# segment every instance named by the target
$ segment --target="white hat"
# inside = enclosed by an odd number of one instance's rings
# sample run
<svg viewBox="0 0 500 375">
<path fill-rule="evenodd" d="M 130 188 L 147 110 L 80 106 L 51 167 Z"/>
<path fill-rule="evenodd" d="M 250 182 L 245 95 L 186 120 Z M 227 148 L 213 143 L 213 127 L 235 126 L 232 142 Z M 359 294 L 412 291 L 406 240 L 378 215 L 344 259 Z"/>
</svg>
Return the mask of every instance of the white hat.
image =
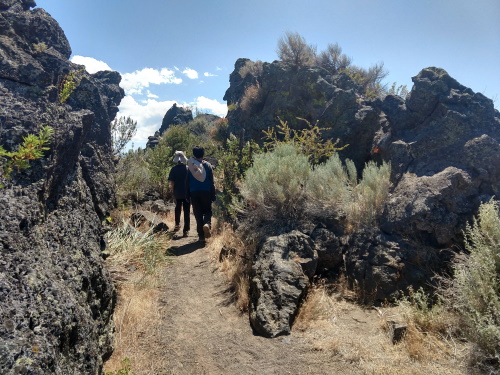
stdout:
<svg viewBox="0 0 500 375">
<path fill-rule="evenodd" d="M 180 162 L 182 163 L 186 163 L 187 160 L 185 155 L 183 151 L 176 151 L 174 155 L 173 162 L 176 163 Z"/>
</svg>

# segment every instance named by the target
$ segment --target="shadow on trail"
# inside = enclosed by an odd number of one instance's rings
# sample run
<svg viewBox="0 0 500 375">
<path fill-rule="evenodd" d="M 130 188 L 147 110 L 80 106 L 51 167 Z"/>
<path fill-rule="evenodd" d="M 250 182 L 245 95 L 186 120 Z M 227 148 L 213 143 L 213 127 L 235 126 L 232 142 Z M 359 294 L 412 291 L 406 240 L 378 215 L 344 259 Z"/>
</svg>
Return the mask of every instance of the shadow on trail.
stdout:
<svg viewBox="0 0 500 375">
<path fill-rule="evenodd" d="M 194 242 L 179 246 L 173 246 L 167 249 L 167 254 L 169 255 L 176 256 L 180 256 L 188 254 L 205 247 L 205 244 L 198 242 Z"/>
</svg>

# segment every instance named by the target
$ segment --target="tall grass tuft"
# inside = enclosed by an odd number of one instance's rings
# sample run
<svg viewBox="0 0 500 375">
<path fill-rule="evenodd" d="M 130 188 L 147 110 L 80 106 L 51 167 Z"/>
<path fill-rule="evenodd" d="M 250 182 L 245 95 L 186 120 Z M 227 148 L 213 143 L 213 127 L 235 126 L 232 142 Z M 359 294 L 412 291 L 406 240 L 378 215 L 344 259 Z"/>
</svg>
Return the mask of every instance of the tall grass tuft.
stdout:
<svg viewBox="0 0 500 375">
<path fill-rule="evenodd" d="M 134 268 L 148 274 L 154 274 L 158 267 L 165 259 L 166 238 L 154 235 L 151 229 L 144 233 L 136 229 L 130 225 L 124 220 L 121 225 L 110 231 L 106 235 L 107 245 L 107 249 L 110 255 L 108 259 L 108 264 L 112 272 L 122 272 L 124 268 L 127 269 Z"/>
</svg>

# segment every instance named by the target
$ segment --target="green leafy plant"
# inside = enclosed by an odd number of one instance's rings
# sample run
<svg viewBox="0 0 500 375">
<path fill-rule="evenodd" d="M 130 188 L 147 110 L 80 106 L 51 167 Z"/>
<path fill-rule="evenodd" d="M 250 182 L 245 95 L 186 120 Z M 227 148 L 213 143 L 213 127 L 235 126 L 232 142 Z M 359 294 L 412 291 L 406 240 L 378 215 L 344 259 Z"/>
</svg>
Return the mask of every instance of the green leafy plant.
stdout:
<svg viewBox="0 0 500 375">
<path fill-rule="evenodd" d="M 78 86 L 80 84 L 85 68 L 70 72 L 63 78 L 59 86 L 59 100 L 61 104 L 65 102 Z"/>
<path fill-rule="evenodd" d="M 313 125 L 307 120 L 302 118 L 298 118 L 306 123 L 307 127 L 299 130 L 291 129 L 287 122 L 280 119 L 278 119 L 280 123 L 274 128 L 270 128 L 264 131 L 264 145 L 267 150 L 272 150 L 277 146 L 283 144 L 292 144 L 296 146 L 299 152 L 307 156 L 312 165 L 318 164 L 325 161 L 336 152 L 348 147 L 348 144 L 343 146 L 338 147 L 340 140 L 324 139 L 322 133 L 330 128 L 323 128 L 318 126 L 318 121 Z"/>
<path fill-rule="evenodd" d="M 106 372 L 106 375 L 135 375 L 135 374 L 131 369 L 131 361 L 126 357 L 122 360 L 121 364 L 121 368 L 117 370 L 113 371 Z"/>
<path fill-rule="evenodd" d="M 33 47 L 36 54 L 39 54 L 45 52 L 48 48 L 48 46 L 43 42 L 39 42 L 41 43 L 37 43 L 33 44 Z"/>
<path fill-rule="evenodd" d="M 169 189 L 168 175 L 170 170 L 169 165 L 171 165 L 173 152 L 171 148 L 167 146 L 163 143 L 159 143 L 154 149 L 148 149 L 146 152 L 146 160 L 148 165 L 147 167 L 150 173 L 150 181 L 153 189 L 160 194 L 163 199 L 167 199 L 167 193 Z"/>
<path fill-rule="evenodd" d="M 257 143 L 253 140 L 242 144 L 238 138 L 231 134 L 226 141 L 224 146 L 217 155 L 219 162 L 218 168 L 214 169 L 215 178 L 219 188 L 222 192 L 217 199 L 216 212 L 216 216 L 221 218 L 221 223 L 231 220 L 236 212 L 232 203 L 238 201 L 241 197 L 238 186 L 239 181 L 243 178 L 244 174 L 253 163 L 254 156 L 261 153 L 261 149 Z"/>
<path fill-rule="evenodd" d="M 0 170 L 2 174 L 0 177 L 6 179 L 10 179 L 11 175 L 15 170 L 20 171 L 29 168 L 29 161 L 39 159 L 43 157 L 45 151 L 49 150 L 48 144 L 49 144 L 54 131 L 50 126 L 42 126 L 37 136 L 34 134 L 29 134 L 25 137 L 23 137 L 23 141 L 17 151 L 10 152 L 6 150 L 0 145 Z M 4 187 L 3 186 L 0 182 L 0 187 Z"/>
</svg>

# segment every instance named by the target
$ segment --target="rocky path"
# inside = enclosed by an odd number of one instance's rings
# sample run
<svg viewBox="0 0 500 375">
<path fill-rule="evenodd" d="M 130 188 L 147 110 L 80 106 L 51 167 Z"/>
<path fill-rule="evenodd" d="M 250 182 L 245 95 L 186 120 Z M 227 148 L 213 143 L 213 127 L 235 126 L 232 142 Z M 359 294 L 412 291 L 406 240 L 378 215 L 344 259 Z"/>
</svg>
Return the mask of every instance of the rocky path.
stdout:
<svg viewBox="0 0 500 375">
<path fill-rule="evenodd" d="M 227 291 L 223 276 L 217 269 L 211 258 L 208 248 L 196 244 L 197 237 L 193 236 L 172 241 L 172 247 L 168 250 L 175 255 L 175 260 L 165 273 L 160 302 L 161 320 L 151 350 L 159 351 L 156 356 L 168 365 L 162 370 L 158 370 L 157 374 L 343 374 L 352 374 L 357 373 L 353 367 L 337 361 L 332 355 L 322 351 L 315 350 L 306 337 L 300 332 L 284 337 L 268 339 L 254 335 L 248 321 L 247 315 L 240 313 L 230 300 L 231 294 Z"/>
</svg>

